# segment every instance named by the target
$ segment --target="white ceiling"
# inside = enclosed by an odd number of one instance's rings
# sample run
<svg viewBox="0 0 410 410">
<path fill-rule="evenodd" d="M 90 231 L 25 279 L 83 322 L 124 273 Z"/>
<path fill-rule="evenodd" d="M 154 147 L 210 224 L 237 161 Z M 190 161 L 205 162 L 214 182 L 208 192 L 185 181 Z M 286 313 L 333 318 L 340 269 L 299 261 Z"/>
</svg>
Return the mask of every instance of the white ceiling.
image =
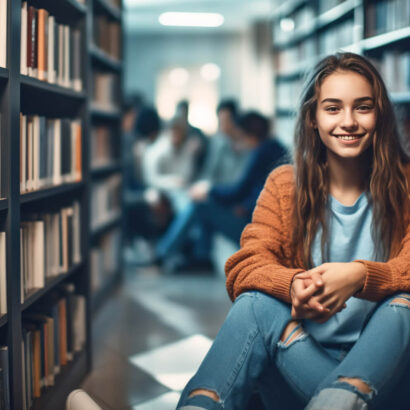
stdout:
<svg viewBox="0 0 410 410">
<path fill-rule="evenodd" d="M 146 33 L 151 33 L 196 32 L 213 31 L 211 32 L 237 31 L 247 27 L 252 21 L 264 19 L 269 19 L 272 13 L 272 0 L 123 0 L 125 12 L 124 17 L 125 25 L 128 31 Z M 216 12 L 222 14 L 226 20 L 222 26 L 216 28 L 170 27 L 159 25 L 158 18 L 161 13 L 170 11 L 185 12 Z"/>
</svg>

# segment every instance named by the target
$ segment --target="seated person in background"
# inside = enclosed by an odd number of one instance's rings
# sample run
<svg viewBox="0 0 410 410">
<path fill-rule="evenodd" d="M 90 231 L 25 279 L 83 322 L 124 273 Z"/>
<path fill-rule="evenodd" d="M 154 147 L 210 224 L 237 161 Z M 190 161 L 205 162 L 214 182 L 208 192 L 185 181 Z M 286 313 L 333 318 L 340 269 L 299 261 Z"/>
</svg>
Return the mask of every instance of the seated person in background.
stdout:
<svg viewBox="0 0 410 410">
<path fill-rule="evenodd" d="M 196 253 L 198 260 L 209 260 L 209 256 L 213 234 L 217 232 L 221 233 L 239 244 L 240 235 L 244 227 L 251 219 L 252 212 L 259 194 L 269 173 L 276 167 L 289 161 L 288 154 L 285 148 L 277 141 L 269 136 L 270 125 L 268 119 L 256 112 L 249 112 L 239 117 L 238 124 L 246 144 L 251 151 L 246 165 L 240 177 L 233 183 L 211 185 L 196 185 L 189 191 L 193 201 L 183 214 L 172 223 L 166 234 L 157 245 L 157 255 L 160 260 L 180 252 L 184 245 L 191 227 L 195 224 L 201 226 L 201 234 L 198 239 Z"/>
<path fill-rule="evenodd" d="M 241 137 L 240 131 L 237 125 L 237 106 L 234 100 L 229 99 L 221 101 L 217 108 L 217 112 L 219 128 L 218 132 L 209 140 L 207 153 L 199 179 L 195 184 L 203 184 L 207 183 L 211 185 L 234 182 L 240 177 L 250 151 L 243 146 L 243 140 Z"/>
<path fill-rule="evenodd" d="M 194 126 L 190 123 L 189 118 L 189 102 L 186 100 L 181 100 L 176 107 L 175 118 L 179 120 L 181 124 L 186 128 L 186 133 L 190 139 L 193 136 L 199 145 L 196 151 L 195 156 L 195 161 L 194 178 L 196 179 L 203 167 L 204 163 L 207 153 L 209 139 L 204 134 L 201 129 Z"/>
<path fill-rule="evenodd" d="M 174 211 L 177 212 L 182 209 L 187 201 L 187 190 L 194 178 L 196 156 L 201 145 L 199 138 L 194 135 L 188 135 L 186 124 L 177 117 L 170 124 L 167 132 L 162 136 L 147 151 L 143 161 L 143 169 L 144 179 L 147 186 L 165 195 L 170 199 Z"/>
</svg>

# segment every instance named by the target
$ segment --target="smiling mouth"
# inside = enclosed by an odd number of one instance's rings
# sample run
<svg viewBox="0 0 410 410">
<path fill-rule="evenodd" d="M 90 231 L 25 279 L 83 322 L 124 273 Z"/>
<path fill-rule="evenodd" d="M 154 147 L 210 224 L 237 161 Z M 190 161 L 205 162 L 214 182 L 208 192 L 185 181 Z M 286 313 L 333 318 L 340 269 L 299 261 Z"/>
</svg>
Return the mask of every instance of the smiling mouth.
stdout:
<svg viewBox="0 0 410 410">
<path fill-rule="evenodd" d="M 365 135 L 334 135 L 334 137 L 335 137 L 342 140 L 349 141 L 350 141 L 362 138 Z"/>
</svg>

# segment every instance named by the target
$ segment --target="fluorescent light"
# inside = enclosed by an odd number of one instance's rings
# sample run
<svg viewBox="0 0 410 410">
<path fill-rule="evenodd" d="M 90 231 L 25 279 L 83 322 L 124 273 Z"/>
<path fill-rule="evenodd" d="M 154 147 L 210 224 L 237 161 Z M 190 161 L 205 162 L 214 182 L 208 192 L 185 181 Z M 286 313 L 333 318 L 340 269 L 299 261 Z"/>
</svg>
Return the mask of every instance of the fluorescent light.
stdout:
<svg viewBox="0 0 410 410">
<path fill-rule="evenodd" d="M 280 26 L 281 30 L 285 32 L 289 32 L 293 31 L 295 27 L 295 23 L 293 19 L 291 18 L 284 18 L 280 20 Z"/>
<path fill-rule="evenodd" d="M 213 81 L 217 80 L 220 76 L 221 72 L 219 66 L 213 63 L 207 63 L 201 67 L 200 72 L 201 76 L 207 81 Z"/>
<path fill-rule="evenodd" d="M 161 14 L 159 18 L 159 22 L 163 25 L 168 26 L 179 26 L 202 27 L 216 27 L 221 26 L 224 22 L 224 18 L 221 14 L 217 13 L 199 13 L 177 12 L 166 12 Z"/>
</svg>

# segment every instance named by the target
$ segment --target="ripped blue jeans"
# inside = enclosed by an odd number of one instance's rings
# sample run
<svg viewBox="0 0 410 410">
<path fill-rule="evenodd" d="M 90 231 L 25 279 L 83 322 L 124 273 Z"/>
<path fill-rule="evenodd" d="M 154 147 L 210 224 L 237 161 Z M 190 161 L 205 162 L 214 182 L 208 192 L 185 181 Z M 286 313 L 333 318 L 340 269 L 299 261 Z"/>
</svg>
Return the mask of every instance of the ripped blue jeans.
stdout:
<svg viewBox="0 0 410 410">
<path fill-rule="evenodd" d="M 410 401 L 410 320 L 409 295 L 404 293 L 392 296 L 379 303 L 368 319 L 357 342 L 353 344 L 329 346 L 323 346 L 302 330 L 296 333 L 296 337 L 281 341 L 282 335 L 287 325 L 291 321 L 290 306 L 274 298 L 257 291 L 245 292 L 237 298 L 211 348 L 194 377 L 189 382 L 182 393 L 178 406 L 181 410 L 208 409 L 245 409 L 252 394 L 258 390 L 266 409 L 302 409 L 308 404 L 309 409 L 323 409 L 346 410 L 395 408 L 400 409 L 399 405 Z M 371 393 L 363 393 L 351 384 L 338 380 L 343 377 L 363 380 L 370 389 Z M 201 394 L 190 396 L 195 389 L 203 389 L 216 393 L 218 401 Z"/>
</svg>

